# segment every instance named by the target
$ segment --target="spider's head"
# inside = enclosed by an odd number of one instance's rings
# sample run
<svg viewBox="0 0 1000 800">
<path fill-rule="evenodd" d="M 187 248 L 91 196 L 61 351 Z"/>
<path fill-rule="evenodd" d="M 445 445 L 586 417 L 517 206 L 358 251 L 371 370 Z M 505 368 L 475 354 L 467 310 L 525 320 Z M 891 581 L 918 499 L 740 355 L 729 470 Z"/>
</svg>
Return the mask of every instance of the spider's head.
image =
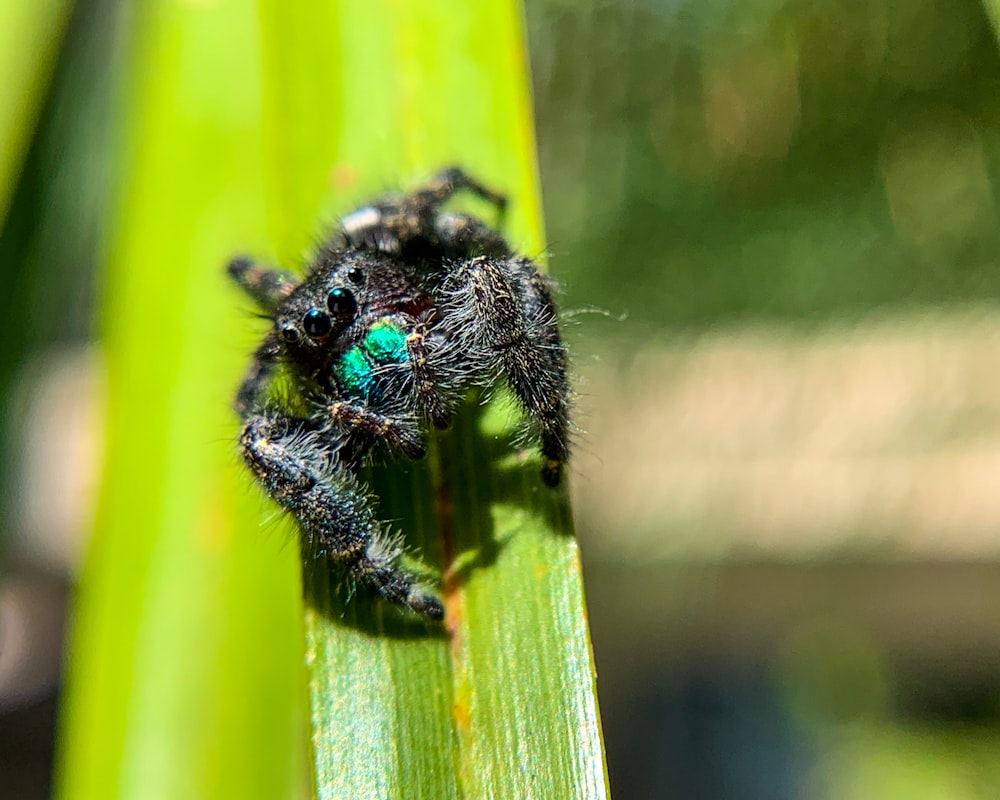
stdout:
<svg viewBox="0 0 1000 800">
<path fill-rule="evenodd" d="M 288 356 L 294 361 L 304 365 L 318 365 L 350 347 L 377 320 L 400 313 L 416 317 L 432 305 L 432 301 L 413 269 L 383 255 L 353 250 L 331 250 L 319 254 L 309 275 L 276 310 L 274 316 L 277 333 Z"/>
<path fill-rule="evenodd" d="M 294 357 L 309 359 L 329 350 L 353 326 L 358 314 L 358 300 L 354 292 L 348 287 L 310 280 L 302 284 L 283 304 L 276 309 L 275 324 L 279 336 L 287 352 Z"/>
</svg>

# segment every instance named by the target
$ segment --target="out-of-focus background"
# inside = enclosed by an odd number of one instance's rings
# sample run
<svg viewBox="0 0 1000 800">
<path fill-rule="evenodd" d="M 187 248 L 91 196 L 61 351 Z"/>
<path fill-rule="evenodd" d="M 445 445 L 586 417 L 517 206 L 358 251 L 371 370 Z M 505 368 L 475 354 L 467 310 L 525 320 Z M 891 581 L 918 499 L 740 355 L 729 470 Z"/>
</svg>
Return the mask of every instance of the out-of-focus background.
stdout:
<svg viewBox="0 0 1000 800">
<path fill-rule="evenodd" d="M 573 493 L 583 555 L 611 779 L 616 798 L 996 798 L 1000 793 L 1000 233 L 995 185 L 1000 173 L 1000 55 L 986 0 L 618 0 L 614 2 L 528 1 L 527 16 L 550 261 L 561 286 L 580 393 Z M 100 461 L 101 383 L 92 348 L 100 227 L 116 169 L 111 103 L 122 18 L 116 0 L 77 0 L 65 28 L 53 24 L 38 39 L 52 57 L 51 81 L 24 138 L 25 168 L 11 178 L 0 242 L 0 389 L 3 393 L 3 570 L 0 574 L 0 794 L 21 799 L 48 796 L 63 620 L 93 504 Z"/>
</svg>

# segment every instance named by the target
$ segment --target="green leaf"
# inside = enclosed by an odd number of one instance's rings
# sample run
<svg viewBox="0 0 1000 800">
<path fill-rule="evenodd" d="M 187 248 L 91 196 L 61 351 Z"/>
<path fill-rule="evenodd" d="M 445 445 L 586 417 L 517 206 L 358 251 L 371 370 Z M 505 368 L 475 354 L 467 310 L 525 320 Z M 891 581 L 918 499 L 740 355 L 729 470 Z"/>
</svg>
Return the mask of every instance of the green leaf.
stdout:
<svg viewBox="0 0 1000 800">
<path fill-rule="evenodd" d="M 414 565 L 444 579 L 445 626 L 427 625 L 360 592 L 353 598 L 324 562 L 308 561 L 300 586 L 294 527 L 274 513 L 251 489 L 233 451 L 238 424 L 225 410 L 255 338 L 265 329 L 237 311 L 247 305 L 223 285 L 222 264 L 237 250 L 295 265 L 334 216 L 389 188 L 408 188 L 444 164 L 459 164 L 512 199 L 504 230 L 518 250 L 540 257 L 543 246 L 520 6 L 507 0 L 474 4 L 260 0 L 256 13 L 246 2 L 184 3 L 150 0 L 137 20 L 127 103 L 129 157 L 108 260 L 105 338 L 109 379 L 109 452 L 101 519 L 82 583 L 72 650 L 60 791 L 67 797 L 283 797 L 304 791 L 306 721 L 299 592 L 307 598 L 304 620 L 315 790 L 319 797 L 607 797 L 607 784 L 578 556 L 565 494 L 542 487 L 537 459 L 510 446 L 513 413 L 500 402 L 470 407 L 421 464 L 391 464 L 372 475 L 382 516 L 403 531 Z"/>
<path fill-rule="evenodd" d="M 447 632 L 443 634 L 418 622 L 401 622 L 397 611 L 359 598 L 345 606 L 322 563 L 306 569 L 305 589 L 313 604 L 306 617 L 318 793 L 320 797 L 605 797 L 606 780 L 577 552 L 564 496 L 541 487 L 537 463 L 522 464 L 510 457 L 509 412 L 495 408 L 484 417 L 470 412 L 439 442 L 427 465 L 390 467 L 375 476 L 383 517 L 395 520 L 427 562 L 446 569 Z M 314 218 L 329 194 L 329 177 L 349 184 L 336 196 L 362 199 L 405 176 L 410 184 L 445 164 L 459 164 L 512 198 L 508 234 L 520 249 L 536 255 L 543 250 L 522 24 L 517 3 L 300 3 L 290 14 L 281 3 L 265 0 L 262 26 L 270 117 L 281 122 L 271 133 L 271 195 L 283 198 L 272 228 L 289 255 L 303 248 L 302 220 Z M 335 45 L 308 48 L 301 32 L 310 31 Z"/>
<path fill-rule="evenodd" d="M 122 102 L 126 150 L 120 172 L 124 179 L 109 224 L 101 328 L 107 375 L 107 456 L 101 510 L 76 601 L 62 733 L 59 794 L 69 798 L 287 797 L 308 792 L 298 556 L 282 532 L 261 524 L 267 513 L 249 491 L 233 448 L 238 423 L 228 406 L 254 338 L 249 317 L 225 281 L 223 266 L 237 245 L 263 249 L 264 197 L 261 181 L 260 98 L 256 19 L 251 3 L 177 3 L 164 0 L 132 8 L 126 91 Z"/>
</svg>

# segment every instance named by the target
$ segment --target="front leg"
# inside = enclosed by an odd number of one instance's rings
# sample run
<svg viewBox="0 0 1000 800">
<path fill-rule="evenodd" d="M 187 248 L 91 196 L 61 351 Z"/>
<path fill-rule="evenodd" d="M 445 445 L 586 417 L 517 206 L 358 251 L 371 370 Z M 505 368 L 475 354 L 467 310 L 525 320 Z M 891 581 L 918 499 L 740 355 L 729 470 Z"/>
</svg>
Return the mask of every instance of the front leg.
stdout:
<svg viewBox="0 0 1000 800">
<path fill-rule="evenodd" d="M 263 311 L 272 316 L 278 307 L 294 290 L 299 282 L 290 273 L 265 267 L 247 258 L 237 257 L 228 264 L 227 271 L 231 279 L 249 295 Z M 254 354 L 251 365 L 245 374 L 234 401 L 234 408 L 240 416 L 245 418 L 252 410 L 260 408 L 264 403 L 264 396 L 268 385 L 275 372 L 283 351 L 276 334 L 272 331 L 265 338 Z"/>
<path fill-rule="evenodd" d="M 502 259 L 482 256 L 457 264 L 445 283 L 445 292 L 449 296 L 448 325 L 458 340 L 468 342 L 470 350 L 477 351 L 486 362 L 505 376 L 512 392 L 535 424 L 543 458 L 542 479 L 548 486 L 556 486 L 569 456 L 568 432 L 570 391 L 567 375 L 566 354 L 558 328 L 556 311 L 548 281 L 528 259 L 516 257 Z"/>
<path fill-rule="evenodd" d="M 396 566 L 399 550 L 374 516 L 374 504 L 371 496 L 352 474 L 337 464 L 336 449 L 339 443 L 310 428 L 307 421 L 273 413 L 251 415 L 245 422 L 240 439 L 241 454 L 268 495 L 297 519 L 303 537 L 319 551 L 344 568 L 351 577 L 370 587 L 387 600 L 433 619 L 443 619 L 444 610 L 440 600 L 421 587 L 413 576 Z"/>
<path fill-rule="evenodd" d="M 234 409 L 241 418 L 245 418 L 253 411 L 261 408 L 265 403 L 265 394 L 278 365 L 282 350 L 275 333 L 271 332 L 265 338 L 254 354 L 251 364 L 244 376 L 238 389 L 234 402 Z"/>
<path fill-rule="evenodd" d="M 366 442 L 374 445 L 383 444 L 393 451 L 399 452 L 411 459 L 418 460 L 425 456 L 425 446 L 422 433 L 416 420 L 407 416 L 392 416 L 379 413 L 365 406 L 346 401 L 335 401 L 328 408 L 329 417 L 349 435 L 360 434 Z"/>
</svg>

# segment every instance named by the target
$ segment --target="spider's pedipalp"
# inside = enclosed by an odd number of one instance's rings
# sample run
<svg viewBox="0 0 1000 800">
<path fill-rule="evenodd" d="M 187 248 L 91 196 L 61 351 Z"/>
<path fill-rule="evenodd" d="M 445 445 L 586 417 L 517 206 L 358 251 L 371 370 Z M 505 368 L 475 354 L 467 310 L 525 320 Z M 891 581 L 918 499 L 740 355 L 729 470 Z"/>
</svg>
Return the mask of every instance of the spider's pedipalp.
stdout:
<svg viewBox="0 0 1000 800">
<path fill-rule="evenodd" d="M 265 267 L 246 257 L 238 257 L 231 260 L 227 267 L 227 271 L 232 280 L 251 296 L 262 310 L 270 314 L 293 292 L 299 281 L 290 273 L 281 270 Z"/>
</svg>

